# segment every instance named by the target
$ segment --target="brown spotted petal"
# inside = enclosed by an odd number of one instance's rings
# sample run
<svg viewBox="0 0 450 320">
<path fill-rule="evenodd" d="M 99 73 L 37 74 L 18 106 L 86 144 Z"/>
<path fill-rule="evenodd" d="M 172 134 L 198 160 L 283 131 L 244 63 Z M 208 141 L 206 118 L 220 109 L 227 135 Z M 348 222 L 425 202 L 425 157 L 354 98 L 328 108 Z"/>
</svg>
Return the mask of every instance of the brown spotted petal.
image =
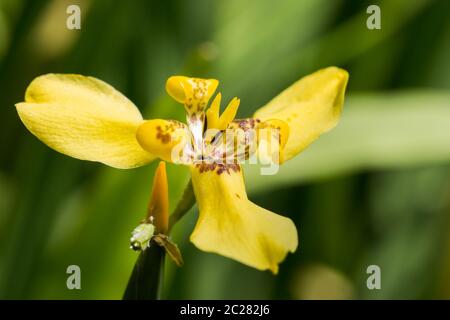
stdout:
<svg viewBox="0 0 450 320">
<path fill-rule="evenodd" d="M 182 76 L 171 76 L 166 83 L 166 90 L 170 96 L 179 102 L 184 104 L 187 112 L 189 114 L 199 113 L 204 112 L 211 97 L 214 93 L 219 83 L 216 79 L 209 79 L 193 78 Z"/>
<path fill-rule="evenodd" d="M 187 164 L 192 162 L 192 138 L 187 126 L 180 122 L 173 120 L 154 119 L 146 121 L 138 128 L 136 135 L 137 140 L 143 149 L 152 154 L 166 161 L 174 163 L 182 163 Z"/>
<path fill-rule="evenodd" d="M 215 133 L 214 138 L 211 143 L 215 150 L 221 150 L 223 155 L 224 163 L 242 163 L 248 160 L 251 163 L 259 163 L 268 164 L 269 162 L 278 163 L 282 162 L 282 150 L 289 136 L 289 126 L 284 121 L 276 119 L 270 119 L 265 121 L 255 118 L 249 118 L 245 119 L 238 119 L 231 122 L 228 126 L 226 131 L 221 131 L 219 134 Z"/>
</svg>

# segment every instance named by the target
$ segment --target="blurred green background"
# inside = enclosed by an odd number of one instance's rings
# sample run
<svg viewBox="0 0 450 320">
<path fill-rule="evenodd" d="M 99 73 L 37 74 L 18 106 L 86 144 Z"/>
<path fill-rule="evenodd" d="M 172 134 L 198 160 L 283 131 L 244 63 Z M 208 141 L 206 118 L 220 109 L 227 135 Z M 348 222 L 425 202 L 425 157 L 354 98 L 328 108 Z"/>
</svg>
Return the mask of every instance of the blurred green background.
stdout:
<svg viewBox="0 0 450 320">
<path fill-rule="evenodd" d="M 116 170 L 100 164 L 79 161 L 59 154 L 42 144 L 24 128 L 15 111 L 14 103 L 22 101 L 26 87 L 35 76 L 50 72 L 93 75 L 113 85 L 131 99 L 147 118 L 159 117 L 183 119 L 183 107 L 173 103 L 164 90 L 165 79 L 174 74 L 218 78 L 225 101 L 235 96 L 241 97 L 240 117 L 248 116 L 283 89 L 302 76 L 323 67 L 335 65 L 349 70 L 350 79 L 344 113 L 338 127 L 320 139 L 300 156 L 283 165 L 276 176 L 260 176 L 257 168 L 247 167 L 246 178 L 249 197 L 259 205 L 292 218 L 300 231 L 300 249 L 283 263 L 278 276 L 257 271 L 225 258 L 197 250 L 188 240 L 197 216 L 196 208 L 176 226 L 173 236 L 184 254 L 185 266 L 179 269 L 167 261 L 164 298 L 357 299 L 385 299 L 450 298 L 450 0 L 388 0 L 384 1 L 316 0 L 221 0 L 160 1 L 0 0 L 0 299 L 120 299 L 137 256 L 128 248 L 130 233 L 144 215 L 156 163 L 133 170 Z M 189 178 L 187 168 L 168 165 L 172 208 L 175 204 Z M 69 4 L 79 4 L 82 12 L 82 30 L 68 30 L 66 9 Z M 68 290 L 66 268 L 73 263 L 81 267 L 81 290 Z M 372 3 L 381 7 L 381 30 L 368 30 L 366 9 Z M 381 268 L 381 290 L 368 290 L 366 268 L 373 263 Z"/>
</svg>

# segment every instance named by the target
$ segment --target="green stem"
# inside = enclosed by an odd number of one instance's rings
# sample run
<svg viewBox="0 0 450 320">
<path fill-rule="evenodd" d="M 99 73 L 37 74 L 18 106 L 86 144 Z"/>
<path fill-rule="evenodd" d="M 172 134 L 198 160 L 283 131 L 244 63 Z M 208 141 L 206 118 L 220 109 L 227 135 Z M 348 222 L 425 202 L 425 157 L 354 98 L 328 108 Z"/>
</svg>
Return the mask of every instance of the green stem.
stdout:
<svg viewBox="0 0 450 320">
<path fill-rule="evenodd" d="M 192 181 L 190 180 L 187 185 L 180 200 L 177 205 L 177 206 L 173 212 L 170 216 L 169 227 L 169 233 L 174 225 L 192 208 L 196 201 L 194 192 L 193 190 Z"/>
</svg>

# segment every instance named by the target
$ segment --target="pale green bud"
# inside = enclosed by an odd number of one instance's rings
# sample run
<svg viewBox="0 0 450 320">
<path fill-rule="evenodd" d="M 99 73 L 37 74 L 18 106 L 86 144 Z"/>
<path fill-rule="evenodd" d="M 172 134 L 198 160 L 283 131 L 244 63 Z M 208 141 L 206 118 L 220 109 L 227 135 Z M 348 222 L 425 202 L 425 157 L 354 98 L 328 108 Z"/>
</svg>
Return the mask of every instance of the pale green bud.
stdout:
<svg viewBox="0 0 450 320">
<path fill-rule="evenodd" d="M 130 243 L 131 243 L 130 248 L 137 251 L 140 250 L 144 251 L 150 245 L 150 241 L 153 236 L 155 231 L 155 227 L 153 224 L 149 223 L 142 223 L 135 228 L 132 233 L 132 238 L 131 236 Z"/>
</svg>

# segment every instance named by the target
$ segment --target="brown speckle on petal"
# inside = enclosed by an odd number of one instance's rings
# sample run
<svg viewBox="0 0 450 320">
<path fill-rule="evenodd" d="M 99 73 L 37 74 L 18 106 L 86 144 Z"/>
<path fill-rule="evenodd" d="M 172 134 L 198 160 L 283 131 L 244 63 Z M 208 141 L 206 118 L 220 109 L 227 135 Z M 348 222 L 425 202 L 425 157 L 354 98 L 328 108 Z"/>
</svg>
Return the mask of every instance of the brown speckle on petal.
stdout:
<svg viewBox="0 0 450 320">
<path fill-rule="evenodd" d="M 211 171 L 214 172 L 214 171 L 219 175 L 225 172 L 230 175 L 233 172 L 239 172 L 240 170 L 240 165 L 238 164 L 230 164 L 214 163 L 200 162 L 202 163 L 197 163 L 196 166 L 201 174 L 202 173 L 203 173 Z"/>
</svg>

